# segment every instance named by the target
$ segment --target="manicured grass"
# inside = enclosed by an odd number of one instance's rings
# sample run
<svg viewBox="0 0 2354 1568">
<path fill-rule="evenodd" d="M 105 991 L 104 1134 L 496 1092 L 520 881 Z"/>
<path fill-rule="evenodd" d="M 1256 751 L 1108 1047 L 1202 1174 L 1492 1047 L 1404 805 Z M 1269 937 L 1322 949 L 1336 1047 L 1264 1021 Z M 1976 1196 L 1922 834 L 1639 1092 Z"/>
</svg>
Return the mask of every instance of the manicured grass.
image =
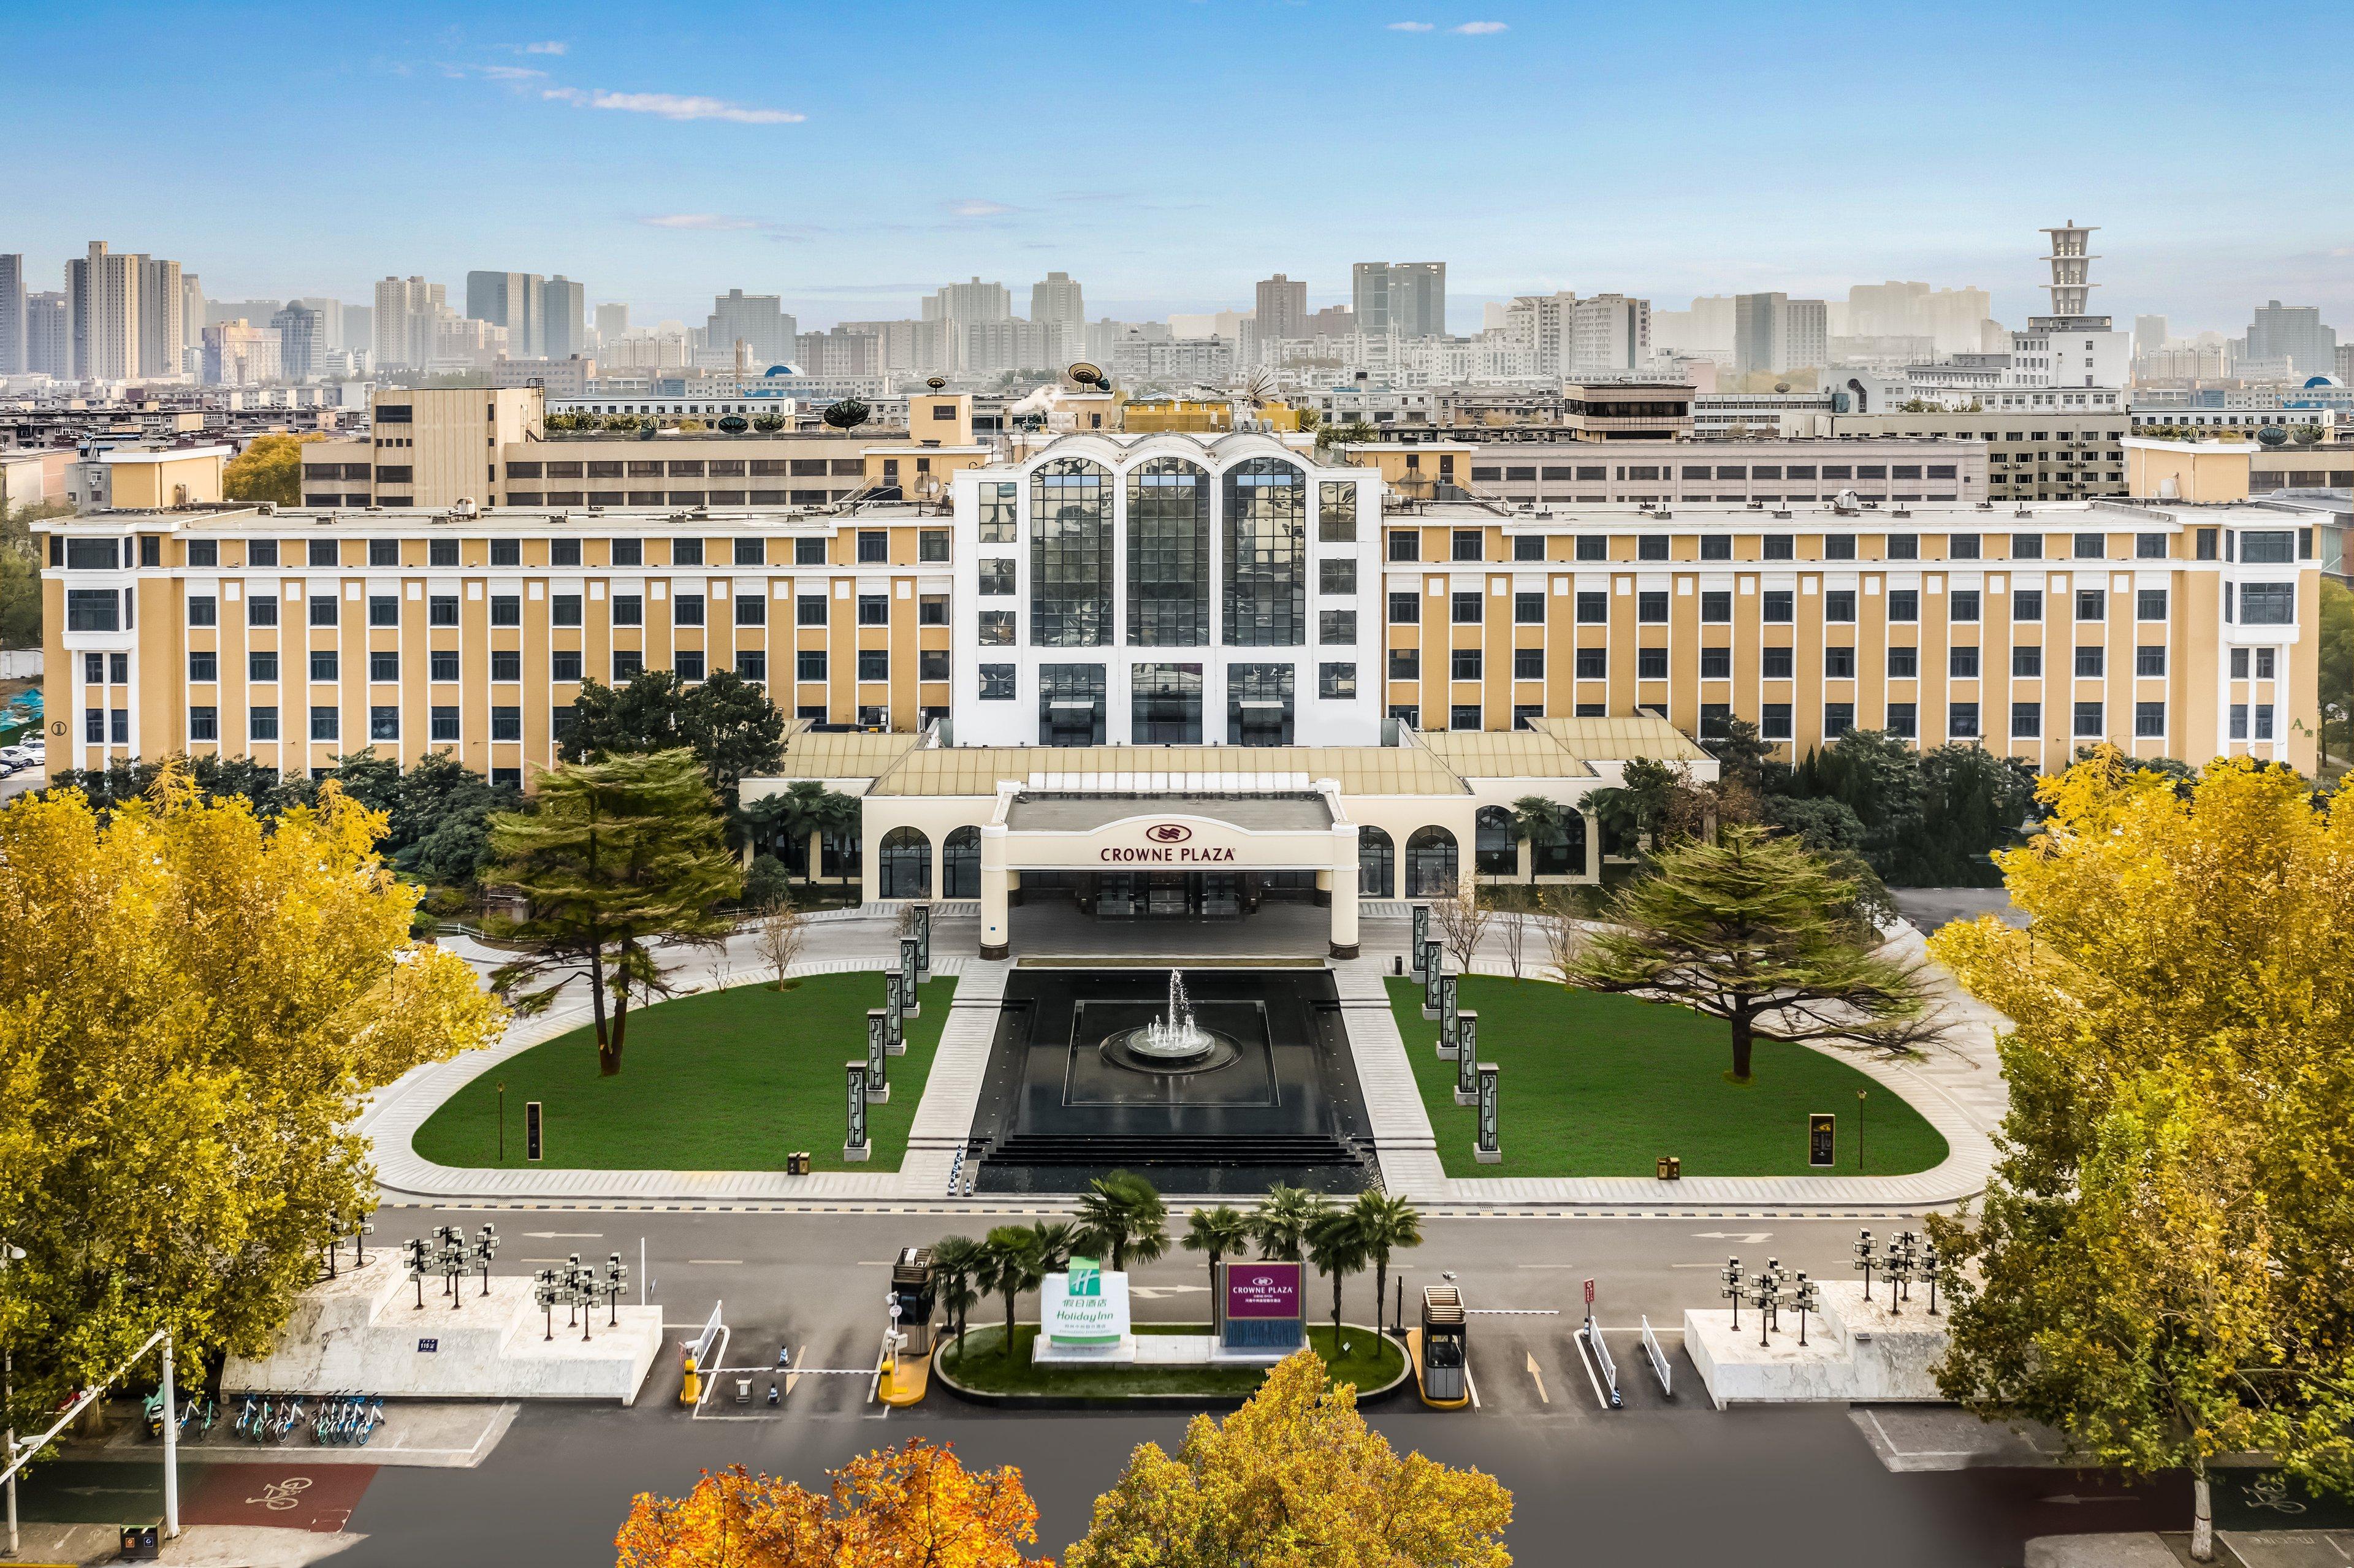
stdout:
<svg viewBox="0 0 2354 1568">
<path fill-rule="evenodd" d="M 1732 1058 L 1728 1026 L 1684 1009 L 1528 980 L 1472 976 L 1460 980 L 1460 1006 L 1479 1012 L 1479 1056 L 1500 1065 L 1500 1164 L 1481 1165 L 1473 1159 L 1476 1110 L 1453 1103 L 1456 1065 L 1436 1055 L 1438 1024 L 1421 1019 L 1421 990 L 1406 978 L 1387 980 L 1394 1012 L 1437 1139 L 1443 1166 L 1450 1176 L 1653 1176 L 1658 1156 L 1678 1155 L 1686 1177 L 1827 1174 L 1904 1174 L 1930 1169 L 1947 1157 L 1946 1139 L 1892 1089 L 1831 1055 L 1785 1041 L 1756 1041 L 1748 1086 L 1726 1082 Z M 1808 1166 L 1808 1116 L 1818 1111 L 1837 1116 L 1836 1168 Z M 1863 1109 L 1862 1160 L 1859 1168 L 1856 1092 L 1869 1090 Z"/>
<path fill-rule="evenodd" d="M 870 1161 L 848 1167 L 840 1157 L 845 1132 L 846 1063 L 865 1054 L 865 1012 L 885 1000 L 880 970 L 811 977 L 783 993 L 758 984 L 688 996 L 631 1013 L 620 1074 L 599 1077 L 592 1030 L 586 1026 L 529 1049 L 476 1076 L 432 1115 L 413 1139 L 419 1155 L 447 1166 L 525 1168 L 523 1128 L 525 1101 L 543 1102 L 546 1167 L 562 1169 L 782 1170 L 790 1151 L 807 1150 L 816 1170 L 897 1170 L 957 981 L 938 977 L 921 989 L 922 1015 L 907 1022 L 907 1054 L 887 1059 L 891 1100 L 869 1107 Z M 499 1159 L 496 1085 L 505 1084 L 505 1159 Z"/>
<path fill-rule="evenodd" d="M 1029 1357 L 1040 1327 L 1035 1323 L 1015 1325 L 1015 1356 L 1009 1361 L 1002 1352 L 1002 1320 L 986 1327 L 976 1321 L 968 1331 L 965 1355 L 958 1357 L 953 1334 L 945 1335 L 938 1352 L 943 1371 L 967 1387 L 987 1393 L 1092 1397 L 1119 1397 L 1138 1394 L 1248 1395 L 1265 1380 L 1265 1368 L 1172 1368 L 1036 1366 Z M 1382 1387 L 1396 1377 L 1405 1365 L 1403 1346 L 1364 1327 L 1346 1330 L 1349 1354 L 1334 1360 L 1331 1326 L 1328 1323 L 1308 1326 L 1309 1343 L 1327 1362 L 1328 1383 L 1348 1383 L 1365 1390 Z M 1208 1334 L 1207 1325 L 1139 1324 L 1132 1330 L 1138 1335 Z"/>
</svg>

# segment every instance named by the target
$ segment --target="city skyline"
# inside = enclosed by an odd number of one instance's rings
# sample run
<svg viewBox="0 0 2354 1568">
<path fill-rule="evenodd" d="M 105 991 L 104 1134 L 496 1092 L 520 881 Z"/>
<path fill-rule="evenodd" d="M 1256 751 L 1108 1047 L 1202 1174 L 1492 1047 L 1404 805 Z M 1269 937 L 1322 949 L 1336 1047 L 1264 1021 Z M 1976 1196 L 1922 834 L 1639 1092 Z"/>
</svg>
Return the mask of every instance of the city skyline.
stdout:
<svg viewBox="0 0 2354 1568">
<path fill-rule="evenodd" d="M 1817 10 L 1808 30 L 1712 42 L 1707 16 L 1680 17 L 1670 93 L 1649 73 L 1591 75 L 1595 58 L 1658 58 L 1657 23 L 1501 5 L 1468 13 L 1210 6 L 1171 17 L 1072 14 L 1051 59 L 1002 28 L 959 38 L 964 70 L 929 73 L 916 94 L 897 77 L 847 70 L 868 37 L 843 17 L 711 10 L 690 27 L 581 11 L 559 33 L 519 7 L 423 12 L 391 26 L 303 13 L 303 49 L 262 60 L 231 44 L 268 30 L 274 7 L 244 7 L 249 26 L 220 26 L 218 14 L 139 13 L 135 28 L 20 14 L 11 35 L 65 67 L 106 37 L 114 70 L 33 72 L 21 90 L 22 207 L 5 249 L 24 251 L 35 288 L 95 236 L 201 270 L 214 297 L 367 297 L 376 277 L 421 275 L 461 289 L 466 272 L 499 267 L 587 280 L 590 302 L 628 300 L 635 320 L 696 319 L 727 288 L 778 294 L 806 326 L 905 313 L 943 280 L 980 275 L 1016 289 L 1060 270 L 1084 283 L 1091 318 L 1250 308 L 1256 281 L 1278 270 L 1307 281 L 1310 310 L 1350 300 L 1352 265 L 1380 256 L 1446 261 L 1449 331 L 1478 331 L 1482 303 L 1527 293 L 1625 291 L 1671 307 L 1692 296 L 1768 291 L 1829 299 L 1887 278 L 1989 289 L 1997 318 L 2016 323 L 2040 306 L 2032 228 L 2062 214 L 2102 225 L 2105 313 L 2168 314 L 2179 334 L 2243 327 L 2249 304 L 2271 297 L 2319 305 L 2326 322 L 2354 317 L 2344 174 L 2244 157 L 2245 145 L 2296 126 L 2305 72 L 2320 92 L 2323 49 L 2281 58 L 2259 36 L 2209 36 L 2188 7 L 2135 11 L 2131 61 L 2070 81 L 2073 122 L 2132 126 L 2167 102 L 2165 155 L 2054 156 L 2048 90 L 1993 69 L 1954 80 L 1973 91 L 1969 121 L 1908 116 L 1894 89 L 1953 60 L 1951 26 L 1924 11 Z M 229 89 L 172 103 L 184 139 L 210 147 L 224 182 L 292 181 L 286 222 L 257 221 L 252 202 L 186 207 L 169 164 L 128 164 L 90 183 L 69 148 L 92 116 L 142 111 L 186 72 Z M 2057 22 L 2012 6 L 1973 17 L 1982 43 L 2015 38 L 2097 60 L 2122 33 L 2121 10 L 2093 5 Z M 243 125 L 266 71 L 269 91 L 335 107 L 323 153 L 297 163 Z M 1499 137 L 1467 162 L 1462 143 L 1520 90 L 1562 112 L 1559 138 Z M 1316 165 L 1368 157 L 1413 200 L 1373 202 Z M 1069 88 L 1071 60 L 1138 61 L 1100 109 Z M 1352 134 L 1363 104 L 1401 98 L 1380 143 Z M 503 199 L 452 207 L 452 183 L 478 179 Z M 1270 156 L 1270 118 L 1295 120 L 1294 155 Z M 1776 150 L 1763 166 L 1721 155 L 1764 141 Z M 1237 100 L 1267 104 L 1262 115 L 1203 112 Z M 1608 156 L 1639 122 L 1641 156 Z M 1257 169 L 1284 198 L 1246 194 Z M 1050 154 L 1003 155 L 1041 133 Z M 1565 171 L 1550 148 L 1583 150 Z"/>
</svg>

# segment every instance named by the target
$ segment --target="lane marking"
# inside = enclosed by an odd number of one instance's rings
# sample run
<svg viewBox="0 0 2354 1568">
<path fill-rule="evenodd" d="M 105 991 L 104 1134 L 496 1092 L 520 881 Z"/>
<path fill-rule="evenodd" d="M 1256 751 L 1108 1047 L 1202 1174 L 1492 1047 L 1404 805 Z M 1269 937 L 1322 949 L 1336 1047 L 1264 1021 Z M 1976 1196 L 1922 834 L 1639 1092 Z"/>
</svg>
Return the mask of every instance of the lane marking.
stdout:
<svg viewBox="0 0 2354 1568">
<path fill-rule="evenodd" d="M 744 1260 L 738 1259 L 700 1258 L 692 1258 L 686 1261 L 691 1266 L 740 1266 Z"/>
<path fill-rule="evenodd" d="M 1477 1409 L 1483 1408 L 1468 1355 L 1464 1365 L 1466 1383 L 1473 1408 Z"/>
<path fill-rule="evenodd" d="M 604 1233 L 567 1233 L 547 1231 L 521 1233 L 528 1239 L 601 1239 Z"/>
<path fill-rule="evenodd" d="M 1526 1356 L 1526 1368 L 1536 1387 L 1541 1402 L 1549 1405 L 1550 1400 L 1538 1365 L 1532 1352 Z"/>
</svg>

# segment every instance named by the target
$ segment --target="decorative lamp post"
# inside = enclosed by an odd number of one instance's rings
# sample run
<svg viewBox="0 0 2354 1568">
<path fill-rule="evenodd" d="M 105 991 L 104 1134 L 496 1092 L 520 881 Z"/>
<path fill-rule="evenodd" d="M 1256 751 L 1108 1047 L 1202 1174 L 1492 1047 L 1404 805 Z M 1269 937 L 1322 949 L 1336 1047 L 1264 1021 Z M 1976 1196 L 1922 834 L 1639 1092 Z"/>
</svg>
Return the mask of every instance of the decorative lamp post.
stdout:
<svg viewBox="0 0 2354 1568">
<path fill-rule="evenodd" d="M 362 1217 L 354 1233 L 354 1242 L 356 1253 L 355 1266 L 364 1268 L 367 1262 L 366 1252 L 366 1237 L 374 1233 L 375 1225 Z"/>
<path fill-rule="evenodd" d="M 1801 1347 L 1807 1346 L 1807 1317 L 1809 1312 L 1819 1308 L 1819 1292 L 1818 1285 L 1809 1279 L 1806 1272 L 1800 1271 L 1796 1275 L 1795 1283 L 1789 1297 L 1789 1303 L 1799 1314 L 1801 1321 L 1800 1340 Z"/>
<path fill-rule="evenodd" d="M 423 1238 L 412 1237 L 403 1243 L 405 1268 L 408 1277 L 417 1287 L 416 1309 L 422 1309 L 422 1281 L 427 1272 L 426 1244 Z"/>
<path fill-rule="evenodd" d="M 557 1273 L 552 1269 L 544 1267 L 534 1275 L 534 1292 L 535 1303 L 542 1306 L 546 1316 L 544 1341 L 552 1340 L 552 1308 L 557 1298 L 558 1291 Z"/>
<path fill-rule="evenodd" d="M 878 1032 L 875 1025 L 878 1021 L 870 1013 L 867 1049 L 865 1097 L 870 1104 L 887 1102 L 889 1095 L 885 1064 L 889 1050 L 888 1032 Z"/>
<path fill-rule="evenodd" d="M 1742 1297 L 1744 1278 L 1739 1256 L 1731 1256 L 1720 1276 L 1722 1286 L 1720 1294 L 1732 1301 L 1733 1330 L 1738 1331 L 1738 1310 Z"/>
<path fill-rule="evenodd" d="M 1485 1164 L 1500 1163 L 1501 1160 L 1499 1126 L 1500 1067 L 1493 1063 L 1478 1063 L 1477 1066 L 1478 1083 L 1478 1125 L 1475 1147 L 1475 1161 Z"/>
<path fill-rule="evenodd" d="M 920 1016 L 920 998 L 917 992 L 917 978 L 919 970 L 919 942 L 914 935 L 906 935 L 899 939 L 899 957 L 904 1017 L 913 1019 Z"/>
<path fill-rule="evenodd" d="M 1872 1287 L 1872 1273 L 1874 1266 L 1872 1235 L 1871 1230 L 1860 1230 L 1858 1241 L 1853 1245 L 1854 1259 L 1850 1267 L 1862 1270 L 1868 1300 Z"/>
<path fill-rule="evenodd" d="M 1424 986 L 1428 958 L 1430 912 L 1427 905 L 1418 904 L 1413 906 L 1413 929 L 1411 948 L 1412 977 L 1416 984 Z"/>
<path fill-rule="evenodd" d="M 1776 1287 L 1774 1275 L 1767 1271 L 1762 1271 L 1751 1277 L 1748 1286 L 1748 1299 L 1759 1310 L 1761 1348 L 1767 1346 L 1772 1321 L 1771 1310 L 1776 1298 Z"/>
<path fill-rule="evenodd" d="M 1778 1315 L 1791 1278 L 1791 1272 L 1779 1264 L 1778 1257 L 1769 1257 L 1765 1273 L 1773 1286 L 1773 1298 L 1767 1308 L 1772 1327 L 1778 1328 Z"/>
<path fill-rule="evenodd" d="M 1938 1282 L 1939 1257 L 1933 1239 L 1924 1239 L 1918 1276 L 1926 1281 L 1928 1287 L 1928 1313 L 1934 1316 L 1940 1312 L 1935 1299 Z"/>
<path fill-rule="evenodd" d="M 917 945 L 916 978 L 919 984 L 928 983 L 931 978 L 932 963 L 931 927 L 931 906 L 928 904 L 917 904 L 913 907 L 914 935 Z"/>
<path fill-rule="evenodd" d="M 473 1245 L 473 1259 L 475 1266 L 481 1275 L 482 1295 L 487 1298 L 490 1266 L 499 1245 L 494 1224 L 486 1223 L 480 1229 Z"/>
<path fill-rule="evenodd" d="M 903 1035 L 906 1003 L 901 977 L 896 971 L 885 971 L 885 1052 L 903 1048 Z"/>
<path fill-rule="evenodd" d="M 868 1065 L 862 1060 L 845 1063 L 847 1086 L 846 1106 L 846 1138 L 842 1158 L 847 1162 L 863 1162 L 869 1159 L 871 1151 L 868 1139 L 866 1087 Z"/>
<path fill-rule="evenodd" d="M 1459 1107 L 1478 1104 L 1477 1073 L 1478 1064 L 1477 1051 L 1469 1036 L 1461 1039 L 1455 1055 L 1457 1065 L 1457 1080 L 1455 1087 L 1455 1100 Z M 1457 1016 L 1458 1031 L 1468 1024 L 1476 1034 L 1477 1012 Z M 1447 1054 L 1442 1044 L 1441 1055 Z"/>
<path fill-rule="evenodd" d="M 629 1271 L 617 1251 L 609 1255 L 601 1287 L 609 1301 L 609 1327 L 618 1326 L 617 1309 L 619 1295 L 625 1293 Z"/>
<path fill-rule="evenodd" d="M 1437 1022 L 1440 1017 L 1442 979 L 1445 964 L 1445 952 L 1442 947 L 1433 942 L 1426 948 L 1422 1009 L 1422 1017 L 1426 1022 Z"/>
<path fill-rule="evenodd" d="M 1442 977 L 1440 991 L 1439 1052 L 1443 1057 L 1458 1046 L 1458 1024 L 1459 1020 L 1459 976 L 1448 974 Z"/>
</svg>

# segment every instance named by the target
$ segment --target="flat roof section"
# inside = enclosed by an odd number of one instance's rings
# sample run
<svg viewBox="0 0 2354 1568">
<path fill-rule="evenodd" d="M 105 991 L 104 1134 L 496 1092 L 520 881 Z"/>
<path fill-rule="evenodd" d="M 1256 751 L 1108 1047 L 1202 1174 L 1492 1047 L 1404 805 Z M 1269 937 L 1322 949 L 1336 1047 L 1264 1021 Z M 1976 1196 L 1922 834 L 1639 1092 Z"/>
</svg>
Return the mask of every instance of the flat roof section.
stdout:
<svg viewBox="0 0 2354 1568">
<path fill-rule="evenodd" d="M 1555 739 L 1564 750 L 1582 760 L 1621 762 L 1641 758 L 1663 761 L 1712 762 L 1711 754 L 1665 719 L 1646 714 L 1601 717 L 1536 717 L 1530 724 Z"/>
<path fill-rule="evenodd" d="M 1322 797 L 1309 793 L 1288 795 L 1215 796 L 1212 795 L 1022 795 L 1013 801 L 1005 820 L 1011 831 L 1088 832 L 1123 821 L 1147 816 L 1181 815 L 1202 817 L 1251 832 L 1320 832 L 1333 825 L 1331 812 Z"/>
<path fill-rule="evenodd" d="M 773 777 L 790 779 L 810 779 L 873 778 L 882 775 L 926 738 L 919 732 L 815 731 L 810 728 L 811 720 L 789 720 L 781 763 Z"/>
<path fill-rule="evenodd" d="M 1002 779 L 1047 788 L 1050 775 L 1074 792 L 1133 791 L 1296 793 L 1314 779 L 1335 779 L 1343 794 L 1357 796 L 1463 795 L 1469 791 L 1437 756 L 1417 747 L 1358 747 L 1098 746 L 1083 748 L 940 747 L 913 750 L 876 782 L 872 794 L 943 797 L 989 796 Z"/>
<path fill-rule="evenodd" d="M 1551 735 L 1537 729 L 1503 732 L 1456 731 L 1416 732 L 1416 739 L 1447 762 L 1452 770 L 1464 778 L 1594 778 L 1595 770 Z"/>
</svg>

